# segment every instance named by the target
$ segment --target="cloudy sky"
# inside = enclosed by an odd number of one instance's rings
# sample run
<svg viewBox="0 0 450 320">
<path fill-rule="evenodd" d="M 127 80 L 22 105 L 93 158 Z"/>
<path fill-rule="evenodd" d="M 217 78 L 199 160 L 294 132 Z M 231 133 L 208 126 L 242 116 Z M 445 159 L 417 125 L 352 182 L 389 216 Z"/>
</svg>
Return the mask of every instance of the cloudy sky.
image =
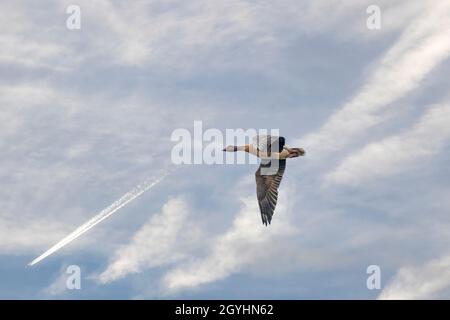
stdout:
<svg viewBox="0 0 450 320">
<path fill-rule="evenodd" d="M 214 298 L 333 299 L 450 298 L 450 101 L 447 78 L 450 73 L 450 3 L 446 0 L 372 1 L 350 0 L 214 1 L 208 0 L 64 1 L 4 1 L 0 5 L 0 180 L 0 298 L 76 299 L 103 298 L 143 299 Z M 289 145 L 306 148 L 307 157 L 290 160 L 280 190 L 280 199 L 271 227 L 261 225 L 255 192 L 254 175 L 257 165 L 182 165 L 161 183 L 63 249 L 31 268 L 27 263 L 138 184 L 157 176 L 171 164 L 171 133 L 178 128 L 193 130 L 194 120 L 201 120 L 205 129 L 279 129 Z M 81 267 L 82 290 L 66 290 L 66 268 L 72 264 Z M 81 30 L 68 30 L 66 8 L 73 3 L 81 7 Z M 375 264 L 381 269 L 381 289 L 368 290 L 366 268 Z M 381 9 L 381 29 L 367 29 L 368 6 L 375 4 Z"/>
</svg>

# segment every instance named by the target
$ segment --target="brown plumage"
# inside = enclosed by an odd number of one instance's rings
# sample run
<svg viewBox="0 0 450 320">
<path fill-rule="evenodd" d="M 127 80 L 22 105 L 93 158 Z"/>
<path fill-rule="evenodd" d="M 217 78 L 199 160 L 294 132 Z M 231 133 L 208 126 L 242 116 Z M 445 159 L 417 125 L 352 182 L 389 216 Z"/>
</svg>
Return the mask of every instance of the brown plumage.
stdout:
<svg viewBox="0 0 450 320">
<path fill-rule="evenodd" d="M 256 184 L 257 198 L 260 210 L 262 222 L 266 226 L 271 223 L 278 198 L 278 191 L 286 166 L 286 159 L 290 158 L 294 158 L 305 155 L 305 150 L 301 148 L 290 148 L 285 145 L 285 138 L 266 135 L 254 137 L 254 143 L 242 146 L 228 146 L 222 151 L 231 152 L 245 151 L 252 154 L 261 159 L 261 163 L 255 174 Z"/>
<path fill-rule="evenodd" d="M 271 162 L 268 164 L 261 163 L 258 169 L 255 174 L 257 195 L 258 202 L 261 214 L 262 222 L 266 226 L 271 223 L 272 218 L 277 203 L 278 197 L 278 189 L 280 185 L 286 166 L 286 160 L 271 160 Z M 277 161 L 279 166 L 274 174 L 261 174 L 261 169 L 268 168 L 273 165 L 272 161 Z"/>
</svg>

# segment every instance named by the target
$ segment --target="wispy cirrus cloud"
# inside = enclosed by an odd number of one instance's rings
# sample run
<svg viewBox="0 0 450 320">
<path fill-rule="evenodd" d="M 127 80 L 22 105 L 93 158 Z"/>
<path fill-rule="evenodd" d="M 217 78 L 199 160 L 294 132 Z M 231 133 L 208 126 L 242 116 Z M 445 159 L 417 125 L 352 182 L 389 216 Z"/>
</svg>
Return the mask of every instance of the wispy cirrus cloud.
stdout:
<svg viewBox="0 0 450 320">
<path fill-rule="evenodd" d="M 448 58 L 450 54 L 450 40 L 448 36 L 450 29 L 450 5 L 444 2 L 440 2 L 435 5 L 430 6 L 410 23 L 401 36 L 379 61 L 361 88 L 349 102 L 331 116 L 319 130 L 307 135 L 301 140 L 302 144 L 310 150 L 310 155 L 315 157 L 341 149 L 356 140 L 369 129 L 383 122 L 387 117 L 385 112 L 390 104 L 406 96 L 416 89 L 431 71 Z"/>
<path fill-rule="evenodd" d="M 424 165 L 424 161 L 430 159 L 445 147 L 450 139 L 450 107 L 447 103 L 443 105 L 429 107 L 421 119 L 413 127 L 397 135 L 388 137 L 378 141 L 370 143 L 361 149 L 353 152 L 348 156 L 333 170 L 325 175 L 325 183 L 330 184 L 345 184 L 356 185 L 386 176 L 406 171 L 418 165 Z"/>
<path fill-rule="evenodd" d="M 162 208 L 162 212 L 154 216 L 135 233 L 129 243 L 120 247 L 115 253 L 108 266 L 98 277 L 100 283 L 108 283 L 123 278 L 129 274 L 138 273 L 150 268 L 170 264 L 186 258 L 200 239 L 200 231 L 196 225 L 192 221 L 193 218 L 188 204 L 181 198 L 175 198 L 168 201 Z"/>
</svg>

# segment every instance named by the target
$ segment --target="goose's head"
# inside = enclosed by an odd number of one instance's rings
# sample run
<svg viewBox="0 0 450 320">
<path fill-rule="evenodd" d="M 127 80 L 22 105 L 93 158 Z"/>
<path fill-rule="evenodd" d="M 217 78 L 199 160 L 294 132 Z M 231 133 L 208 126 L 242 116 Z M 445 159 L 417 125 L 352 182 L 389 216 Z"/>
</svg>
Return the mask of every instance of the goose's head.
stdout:
<svg viewBox="0 0 450 320">
<path fill-rule="evenodd" d="M 237 147 L 230 145 L 226 147 L 221 151 L 228 152 L 233 152 L 237 151 Z"/>
</svg>

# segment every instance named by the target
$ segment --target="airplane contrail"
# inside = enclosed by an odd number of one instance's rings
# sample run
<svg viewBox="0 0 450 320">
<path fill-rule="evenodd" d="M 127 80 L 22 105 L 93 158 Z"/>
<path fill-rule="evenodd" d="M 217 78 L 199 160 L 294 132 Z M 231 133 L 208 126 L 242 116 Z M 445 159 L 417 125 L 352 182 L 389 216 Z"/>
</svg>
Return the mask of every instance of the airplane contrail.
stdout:
<svg viewBox="0 0 450 320">
<path fill-rule="evenodd" d="M 170 172 L 166 171 L 164 174 L 155 180 L 149 180 L 137 186 L 125 194 L 119 199 L 93 217 L 85 223 L 80 226 L 75 230 L 42 254 L 27 265 L 32 266 L 46 258 L 79 237 L 99 223 L 109 217 L 123 207 L 140 196 L 141 195 L 163 180 Z"/>
</svg>

